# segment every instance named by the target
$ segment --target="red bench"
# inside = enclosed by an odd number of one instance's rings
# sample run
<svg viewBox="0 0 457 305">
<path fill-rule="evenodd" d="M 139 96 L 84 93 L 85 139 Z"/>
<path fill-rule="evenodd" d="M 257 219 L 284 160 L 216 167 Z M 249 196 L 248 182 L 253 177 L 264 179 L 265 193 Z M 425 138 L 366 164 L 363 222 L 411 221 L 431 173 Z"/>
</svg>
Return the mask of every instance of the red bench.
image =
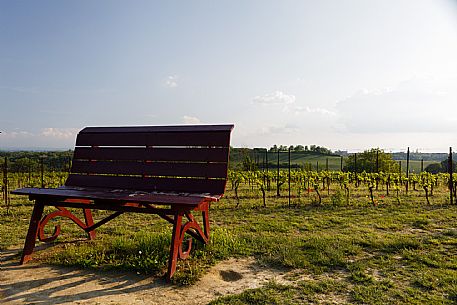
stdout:
<svg viewBox="0 0 457 305">
<path fill-rule="evenodd" d="M 173 224 L 172 236 L 167 275 L 169 279 L 174 275 L 178 258 L 184 259 L 188 257 L 192 243 L 192 238 L 187 239 L 187 246 L 183 251 L 183 243 L 186 233 L 206 244 L 209 240 L 210 234 L 208 211 L 210 203 L 219 200 L 224 193 L 227 176 L 230 136 L 233 125 L 190 125 L 186 126 L 104 127 L 88 127 L 81 130 L 77 136 L 71 171 L 64 186 L 57 188 L 22 188 L 11 192 L 15 194 L 26 195 L 35 202 L 20 264 L 30 261 L 37 237 L 40 241 L 52 241 L 60 234 L 60 227 L 56 226 L 53 236 L 45 237 L 44 228 L 50 219 L 60 216 L 69 218 L 87 232 L 89 239 L 95 238 L 95 229 L 125 212 L 156 214 Z M 113 214 L 95 223 L 91 213 L 91 209 L 112 210 Z M 78 218 L 66 208 L 82 208 L 84 213 L 84 222 Z M 44 206 L 54 206 L 58 210 L 42 217 Z M 202 212 L 203 229 L 191 212 Z"/>
</svg>

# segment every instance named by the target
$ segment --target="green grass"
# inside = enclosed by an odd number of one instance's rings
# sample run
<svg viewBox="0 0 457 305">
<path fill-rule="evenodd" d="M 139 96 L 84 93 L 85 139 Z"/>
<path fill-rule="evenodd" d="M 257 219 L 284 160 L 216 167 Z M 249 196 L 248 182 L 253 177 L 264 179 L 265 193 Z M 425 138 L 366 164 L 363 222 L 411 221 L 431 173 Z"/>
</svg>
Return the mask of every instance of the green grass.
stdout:
<svg viewBox="0 0 457 305">
<path fill-rule="evenodd" d="M 261 207 L 261 200 L 255 192 L 245 187 L 242 191 L 243 199 L 239 208 L 235 209 L 236 202 L 232 191 L 228 190 L 225 199 L 211 206 L 211 243 L 205 247 L 195 240 L 194 249 L 189 260 L 178 262 L 178 270 L 173 280 L 178 284 L 192 284 L 217 262 L 232 257 L 254 256 L 259 263 L 274 267 L 288 268 L 293 276 L 289 284 L 271 282 L 265 286 L 215 300 L 212 304 L 286 304 L 309 303 L 414 304 L 454 304 L 457 300 L 457 206 L 446 205 L 446 192 L 437 190 L 432 198 L 433 205 L 426 205 L 422 192 L 411 192 L 408 196 L 401 194 L 400 205 L 393 195 L 381 199 L 382 189 L 376 193 L 379 203 L 376 207 L 371 206 L 363 188 L 353 190 L 349 206 L 331 198 L 338 191 L 334 188 L 328 196 L 324 191 L 323 206 L 312 205 L 314 194 L 305 195 L 299 200 L 293 197 L 291 209 L 285 197 L 277 198 L 269 194 L 266 208 Z M 86 268 L 123 270 L 160 276 L 165 275 L 172 228 L 168 223 L 156 216 L 136 214 L 125 214 L 98 229 L 96 241 L 85 241 L 83 232 L 75 225 L 66 219 L 61 220 L 62 234 L 55 242 L 53 247 L 34 253 L 37 260 L 53 264 L 77 266 Z M 0 209 L 0 249 L 21 245 L 25 237 L 32 206 L 29 202 L 13 197 L 10 215 L 6 215 L 5 208 Z M 97 211 L 93 214 L 97 220 L 110 212 Z M 53 231 L 50 223 L 48 230 Z"/>
</svg>

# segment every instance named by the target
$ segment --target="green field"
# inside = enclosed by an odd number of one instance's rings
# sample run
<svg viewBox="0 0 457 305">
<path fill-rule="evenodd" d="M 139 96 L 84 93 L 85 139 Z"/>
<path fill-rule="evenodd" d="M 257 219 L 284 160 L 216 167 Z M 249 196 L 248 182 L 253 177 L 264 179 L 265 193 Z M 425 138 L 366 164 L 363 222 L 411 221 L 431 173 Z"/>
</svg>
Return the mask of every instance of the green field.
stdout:
<svg viewBox="0 0 457 305">
<path fill-rule="evenodd" d="M 323 170 L 327 170 L 327 162 L 328 164 L 328 170 L 335 171 L 341 170 L 341 156 L 327 155 L 311 152 L 292 152 L 290 160 L 292 166 L 296 165 L 302 168 L 309 168 Z M 239 167 L 245 157 L 245 156 L 249 156 L 261 169 L 266 167 L 265 163 L 266 157 L 265 153 L 262 153 L 250 151 L 248 154 L 236 153 L 231 154 L 231 168 L 235 168 Z M 273 152 L 268 152 L 268 168 L 272 170 L 276 170 L 278 162 L 277 153 Z M 409 160 L 409 170 L 413 173 L 420 173 L 421 169 L 421 160 Z M 289 160 L 287 152 L 279 152 L 279 163 L 281 168 L 287 168 Z M 402 168 L 402 172 L 406 173 L 406 159 L 404 160 L 396 160 L 396 162 L 401 162 Z M 429 164 L 440 163 L 437 161 L 423 161 L 423 168 L 425 169 Z M 343 157 L 343 167 L 345 164 L 347 157 Z"/>
<path fill-rule="evenodd" d="M 175 284 L 192 284 L 217 262 L 232 257 L 254 257 L 260 264 L 274 268 L 283 268 L 290 273 L 290 284 L 280 284 L 273 281 L 261 288 L 248 290 L 240 294 L 219 298 L 212 304 L 267 304 L 330 303 L 334 300 L 344 304 L 456 304 L 457 296 L 457 206 L 447 204 L 449 198 L 445 187 L 436 188 L 430 205 L 426 205 L 423 190 L 411 191 L 407 195 L 402 191 L 399 196 L 385 196 L 385 190 L 375 191 L 377 206 L 371 206 L 366 187 L 352 188 L 350 204 L 346 202 L 337 183 L 328 191 L 322 191 L 322 205 L 317 205 L 315 192 L 293 195 L 290 208 L 287 197 L 276 197 L 274 189 L 267 193 L 267 207 L 263 207 L 259 190 L 246 184 L 241 187 L 239 208 L 233 191 L 229 186 L 225 197 L 211 208 L 212 240 L 205 248 L 195 241 L 196 247 L 188 260 L 179 262 L 178 271 L 174 279 Z M 62 225 L 62 234 L 51 247 L 35 253 L 35 259 L 39 262 L 88 268 L 130 271 L 160 276 L 165 275 L 172 228 L 157 216 L 134 214 L 125 214 L 98 229 L 96 241 L 84 241 L 85 234 L 67 219 L 58 220 Z M 27 199 L 13 196 L 8 216 L 3 205 L 0 209 L 0 249 L 20 247 L 24 240 L 32 205 Z M 108 212 L 96 211 L 95 218 L 106 216 Z M 48 234 L 54 228 L 50 222 Z"/>
<path fill-rule="evenodd" d="M 409 171 L 412 173 L 420 173 L 421 171 L 421 161 L 415 160 L 410 160 L 409 163 Z M 401 161 L 402 167 L 402 171 L 406 173 L 406 167 L 407 161 L 405 160 L 397 160 L 397 162 Z M 434 163 L 438 163 L 440 162 L 432 161 L 424 161 L 423 164 L 424 169 L 429 165 Z"/>
<path fill-rule="evenodd" d="M 315 171 L 319 165 L 319 170 L 325 170 L 328 162 L 328 170 L 340 170 L 341 162 L 341 156 L 325 155 L 319 153 L 307 152 L 292 152 L 290 159 L 291 166 L 297 166 L 301 167 L 310 166 Z M 278 153 L 274 152 L 269 152 L 267 158 L 265 153 L 260 153 L 250 152 L 249 154 L 231 153 L 230 160 L 230 168 L 236 168 L 241 164 L 246 155 L 261 168 L 266 168 L 265 161 L 268 157 L 268 168 L 272 170 L 276 169 L 278 164 Z M 288 152 L 279 152 L 279 164 L 282 169 L 288 167 L 289 157 Z"/>
</svg>

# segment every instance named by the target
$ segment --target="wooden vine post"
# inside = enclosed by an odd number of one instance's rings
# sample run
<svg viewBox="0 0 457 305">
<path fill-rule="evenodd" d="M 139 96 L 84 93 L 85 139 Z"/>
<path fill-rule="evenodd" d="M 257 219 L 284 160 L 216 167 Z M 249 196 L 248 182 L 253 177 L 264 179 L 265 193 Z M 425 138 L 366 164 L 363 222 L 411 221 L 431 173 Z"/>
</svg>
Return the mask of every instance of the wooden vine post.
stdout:
<svg viewBox="0 0 457 305">
<path fill-rule="evenodd" d="M 288 205 L 290 208 L 291 204 L 291 149 L 289 146 L 288 153 Z"/>
<path fill-rule="evenodd" d="M 266 147 L 265 154 L 265 164 L 267 180 L 267 190 L 270 191 L 270 179 L 268 175 L 269 170 L 268 157 L 268 150 Z"/>
<path fill-rule="evenodd" d="M 450 204 L 453 205 L 453 168 L 452 151 L 452 147 L 450 147 L 449 150 L 448 164 L 449 182 L 450 200 Z"/>
<path fill-rule="evenodd" d="M 277 149 L 277 181 L 276 179 L 277 185 L 277 195 L 279 198 L 280 194 L 280 189 L 279 191 L 280 185 L 280 151 L 281 150 Z"/>
<path fill-rule="evenodd" d="M 406 195 L 408 195 L 409 183 L 409 164 L 410 154 L 410 150 L 408 146 L 407 150 L 407 154 L 406 171 Z"/>
<path fill-rule="evenodd" d="M 376 152 L 376 173 L 379 173 L 379 149 L 377 149 Z"/>
<path fill-rule="evenodd" d="M 357 153 L 354 153 L 354 176 L 355 186 L 358 187 L 358 183 L 357 168 Z"/>
<path fill-rule="evenodd" d="M 4 159 L 3 186 L 3 190 L 4 200 L 6 207 L 6 214 L 9 215 L 10 200 L 9 196 L 8 183 L 8 160 L 6 155 Z"/>
</svg>

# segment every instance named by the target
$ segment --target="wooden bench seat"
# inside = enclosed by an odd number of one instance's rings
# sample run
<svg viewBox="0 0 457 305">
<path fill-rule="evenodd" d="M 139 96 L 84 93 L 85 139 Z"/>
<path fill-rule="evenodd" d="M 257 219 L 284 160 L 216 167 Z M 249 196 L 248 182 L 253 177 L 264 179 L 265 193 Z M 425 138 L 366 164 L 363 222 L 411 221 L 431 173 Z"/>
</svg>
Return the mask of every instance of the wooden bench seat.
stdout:
<svg viewBox="0 0 457 305">
<path fill-rule="evenodd" d="M 53 236 L 45 237 L 44 228 L 50 219 L 57 217 L 67 217 L 87 232 L 89 239 L 95 238 L 95 229 L 125 212 L 132 212 L 156 214 L 173 224 L 172 239 L 167 277 L 171 278 L 176 269 L 177 258 L 185 259 L 189 254 L 193 240 L 188 238 L 186 251 L 182 245 L 186 233 L 206 244 L 209 239 L 209 204 L 220 199 L 224 193 L 227 177 L 230 136 L 233 125 L 188 125 L 184 126 L 99 127 L 87 127 L 80 131 L 77 137 L 71 170 L 64 186 L 57 188 L 24 188 L 13 191 L 13 194 L 28 195 L 35 203 L 21 260 L 22 264 L 30 260 L 37 238 L 42 241 L 52 241 L 60 234 L 60 227 L 56 226 Z M 113 214 L 94 224 L 91 209 L 112 210 Z M 84 222 L 78 218 L 66 208 L 82 208 L 84 212 Z M 44 206 L 55 206 L 58 210 L 42 217 Z M 191 212 L 202 212 L 203 227 L 202 228 Z"/>
<path fill-rule="evenodd" d="M 203 199 L 214 201 L 218 200 L 223 196 L 219 195 L 189 193 L 155 192 L 136 191 L 121 189 L 74 187 L 63 186 L 58 188 L 49 189 L 43 188 L 26 188 L 15 191 L 15 194 L 28 195 L 31 200 L 39 199 L 43 196 L 45 196 L 51 200 L 55 200 L 59 201 L 74 198 L 78 198 L 92 200 L 96 202 L 111 202 L 113 203 L 120 202 L 151 203 L 158 204 L 180 204 L 192 206 L 196 206 Z"/>
</svg>

